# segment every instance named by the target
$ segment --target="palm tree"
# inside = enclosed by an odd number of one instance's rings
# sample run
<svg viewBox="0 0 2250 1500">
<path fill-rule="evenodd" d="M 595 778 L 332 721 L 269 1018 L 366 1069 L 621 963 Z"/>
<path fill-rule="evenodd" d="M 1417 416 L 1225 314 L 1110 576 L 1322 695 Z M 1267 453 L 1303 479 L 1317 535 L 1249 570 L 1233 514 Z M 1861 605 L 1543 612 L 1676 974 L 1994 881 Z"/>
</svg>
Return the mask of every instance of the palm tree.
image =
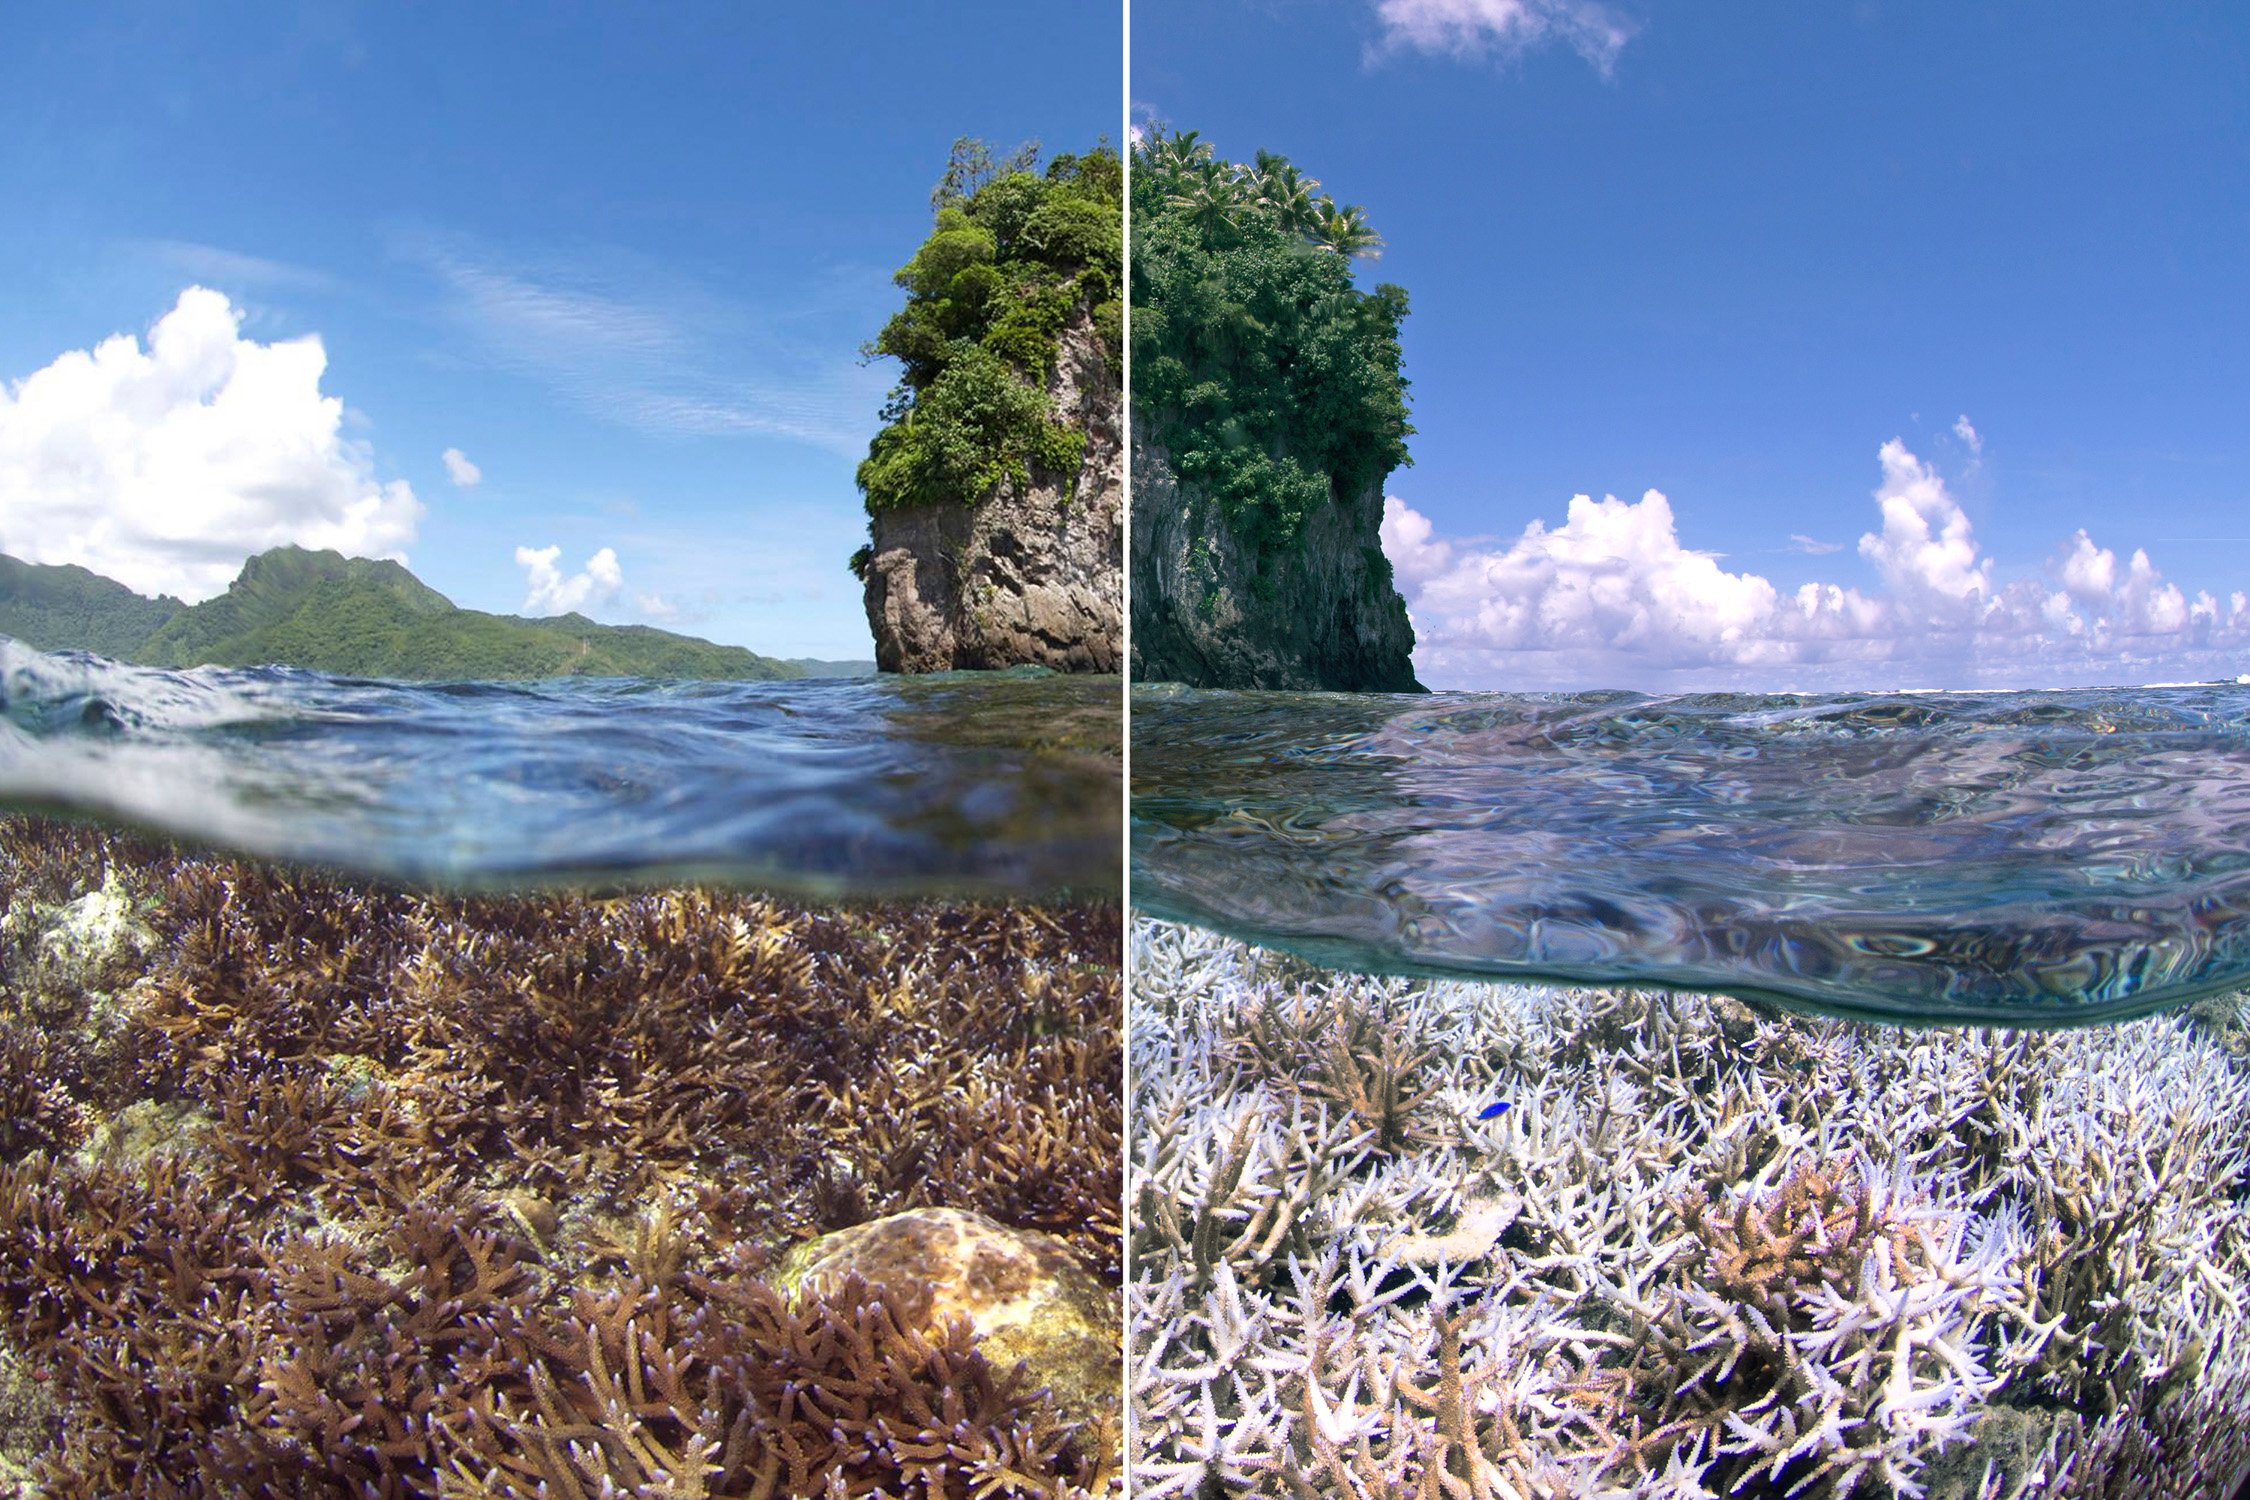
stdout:
<svg viewBox="0 0 2250 1500">
<path fill-rule="evenodd" d="M 1189 221 L 1208 235 L 1231 231 L 1238 225 L 1243 196 L 1241 186 L 1225 165 L 1205 156 L 1181 177 L 1168 196 L 1173 203 L 1184 208 Z"/>
<path fill-rule="evenodd" d="M 1159 126 L 1148 138 L 1142 150 L 1142 163 L 1168 192 L 1175 187 L 1179 179 L 1194 171 L 1200 163 L 1212 159 L 1211 146 L 1199 140 L 1199 132 L 1193 130 L 1168 134 Z"/>
<path fill-rule="evenodd" d="M 1319 185 L 1318 180 L 1305 177 L 1285 159 L 1275 158 L 1279 164 L 1263 175 L 1261 199 L 1274 213 L 1282 228 L 1288 233 L 1310 235 L 1316 232 L 1319 221 L 1312 194 Z"/>
<path fill-rule="evenodd" d="M 1256 198 L 1266 200 L 1279 174 L 1291 168 L 1287 158 L 1260 148 L 1256 153 L 1253 165 L 1244 170 L 1244 176 Z"/>
<path fill-rule="evenodd" d="M 1323 197 L 1317 206 L 1318 224 L 1314 237 L 1318 244 L 1350 260 L 1362 257 L 1379 258 L 1383 244 L 1381 237 L 1368 225 L 1364 209 L 1356 204 L 1338 208 L 1330 198 Z"/>
</svg>

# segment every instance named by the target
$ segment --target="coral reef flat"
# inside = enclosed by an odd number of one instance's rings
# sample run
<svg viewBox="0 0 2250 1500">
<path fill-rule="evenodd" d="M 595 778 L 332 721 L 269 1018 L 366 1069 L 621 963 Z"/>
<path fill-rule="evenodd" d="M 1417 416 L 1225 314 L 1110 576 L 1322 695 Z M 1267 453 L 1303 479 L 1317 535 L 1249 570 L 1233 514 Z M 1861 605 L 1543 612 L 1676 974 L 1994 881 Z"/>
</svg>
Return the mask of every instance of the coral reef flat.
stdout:
<svg viewBox="0 0 2250 1500">
<path fill-rule="evenodd" d="M 707 890 L 506 897 L 416 893 L 164 847 L 92 826 L 13 816 L 0 828 L 0 1495 L 305 1496 L 1073 1496 L 1119 1491 L 1117 1418 L 1048 1390 L 1013 1358 L 986 1357 L 967 1317 L 922 1321 L 927 1292 L 847 1274 L 784 1292 L 781 1261 L 816 1236 L 912 1209 L 957 1209 L 1054 1251 L 1115 1310 L 1121 1274 L 1121 915 L 1116 907 L 934 904 L 811 907 Z"/>
<path fill-rule="evenodd" d="M 2116 1496 L 2227 1500 L 2250 1460 L 2250 1047 L 2241 995 L 2129 1024 L 2073 1031 L 1911 1030 L 1769 1012 L 1687 993 L 1410 981 L 1335 973 L 1193 928 L 1137 918 L 1132 927 L 1128 1351 L 1133 1493 L 1144 1500 L 1232 1496 L 1945 1497 Z"/>
</svg>

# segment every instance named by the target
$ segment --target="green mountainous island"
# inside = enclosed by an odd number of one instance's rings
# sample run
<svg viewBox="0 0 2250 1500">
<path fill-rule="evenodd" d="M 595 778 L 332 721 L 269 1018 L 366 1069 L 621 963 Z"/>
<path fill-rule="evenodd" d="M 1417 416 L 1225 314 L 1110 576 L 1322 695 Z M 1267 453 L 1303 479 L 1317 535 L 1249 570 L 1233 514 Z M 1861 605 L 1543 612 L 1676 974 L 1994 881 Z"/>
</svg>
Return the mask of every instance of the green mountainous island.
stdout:
<svg viewBox="0 0 2250 1500">
<path fill-rule="evenodd" d="M 34 565 L 0 553 L 0 633 L 40 650 L 82 649 L 121 661 L 159 667 L 285 665 L 348 675 L 427 680 L 503 680 L 569 676 L 630 676 L 719 680 L 763 680 L 870 674 L 874 663 L 776 659 L 651 627 L 603 625 L 575 613 L 536 619 L 459 608 L 399 564 L 285 546 L 251 557 L 224 594 L 191 606 L 169 596 L 150 598 L 77 565 Z"/>
</svg>

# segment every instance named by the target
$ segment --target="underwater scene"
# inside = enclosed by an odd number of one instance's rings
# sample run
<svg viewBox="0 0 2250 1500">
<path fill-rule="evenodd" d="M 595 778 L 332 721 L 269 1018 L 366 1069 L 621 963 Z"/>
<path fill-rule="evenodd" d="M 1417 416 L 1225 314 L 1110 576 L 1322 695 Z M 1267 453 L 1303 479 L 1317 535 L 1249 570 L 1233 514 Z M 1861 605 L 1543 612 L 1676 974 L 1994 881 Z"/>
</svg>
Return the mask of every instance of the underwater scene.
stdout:
<svg viewBox="0 0 2250 1500">
<path fill-rule="evenodd" d="M 1122 1001 L 1117 680 L 1018 672 L 737 683 L 624 680 L 410 684 L 289 669 L 155 669 L 6 643 L 0 821 L 0 1493 L 13 1495 L 1050 1496 L 1118 1491 Z"/>
<path fill-rule="evenodd" d="M 1444 693 L 1408 696 L 1135 687 L 1132 697 L 1129 1389 L 1136 1496 L 1831 1497 L 2232 1496 L 2250 1469 L 2250 930 L 2243 919 L 2250 689 L 2234 686 L 1847 696 Z"/>
</svg>

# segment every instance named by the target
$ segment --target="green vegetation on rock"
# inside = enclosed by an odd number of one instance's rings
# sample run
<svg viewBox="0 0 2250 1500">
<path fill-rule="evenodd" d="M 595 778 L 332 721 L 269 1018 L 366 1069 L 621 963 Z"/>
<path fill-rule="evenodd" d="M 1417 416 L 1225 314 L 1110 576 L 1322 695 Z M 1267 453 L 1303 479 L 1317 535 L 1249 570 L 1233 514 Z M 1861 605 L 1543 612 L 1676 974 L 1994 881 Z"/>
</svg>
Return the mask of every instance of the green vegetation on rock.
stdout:
<svg viewBox="0 0 2250 1500">
<path fill-rule="evenodd" d="M 996 162 L 987 144 L 960 139 L 932 199 L 936 227 L 895 279 L 909 297 L 865 352 L 898 358 L 904 373 L 883 413 L 886 422 L 856 474 L 870 510 L 982 500 L 1004 481 L 1027 482 L 1031 469 L 1075 473 L 1086 437 L 1051 411 L 1046 388 L 1066 326 L 1084 310 L 1108 350 L 1121 345 L 1122 167 L 1117 153 L 1103 145 L 1083 155 L 1060 154 L 1035 174 L 1035 145 Z"/>
<path fill-rule="evenodd" d="M 190 607 L 170 598 L 150 600 L 82 568 L 35 565 L 0 556 L 0 632 L 41 650 L 82 649 L 125 661 L 164 667 L 286 665 L 342 674 L 425 680 L 500 680 L 571 676 L 630 676 L 719 680 L 768 680 L 809 675 L 804 666 L 649 627 L 603 625 L 574 613 L 538 620 L 459 608 L 396 562 L 343 557 L 335 552 L 283 547 L 250 558 L 226 593 Z"/>
<path fill-rule="evenodd" d="M 1407 410 L 1398 329 L 1407 309 L 1406 292 L 1390 283 L 1362 293 L 1353 282 L 1352 260 L 1376 254 L 1381 243 L 1356 205 L 1339 207 L 1283 157 L 1263 152 L 1249 165 L 1220 162 L 1196 134 L 1157 132 L 1136 149 L 1133 183 L 1132 394 L 1139 430 L 1169 451 L 1175 472 L 1216 501 L 1237 537 L 1263 553 L 1286 547 L 1299 536 L 1308 513 L 1337 494 L 1356 495 L 1408 460 Z"/>
</svg>

